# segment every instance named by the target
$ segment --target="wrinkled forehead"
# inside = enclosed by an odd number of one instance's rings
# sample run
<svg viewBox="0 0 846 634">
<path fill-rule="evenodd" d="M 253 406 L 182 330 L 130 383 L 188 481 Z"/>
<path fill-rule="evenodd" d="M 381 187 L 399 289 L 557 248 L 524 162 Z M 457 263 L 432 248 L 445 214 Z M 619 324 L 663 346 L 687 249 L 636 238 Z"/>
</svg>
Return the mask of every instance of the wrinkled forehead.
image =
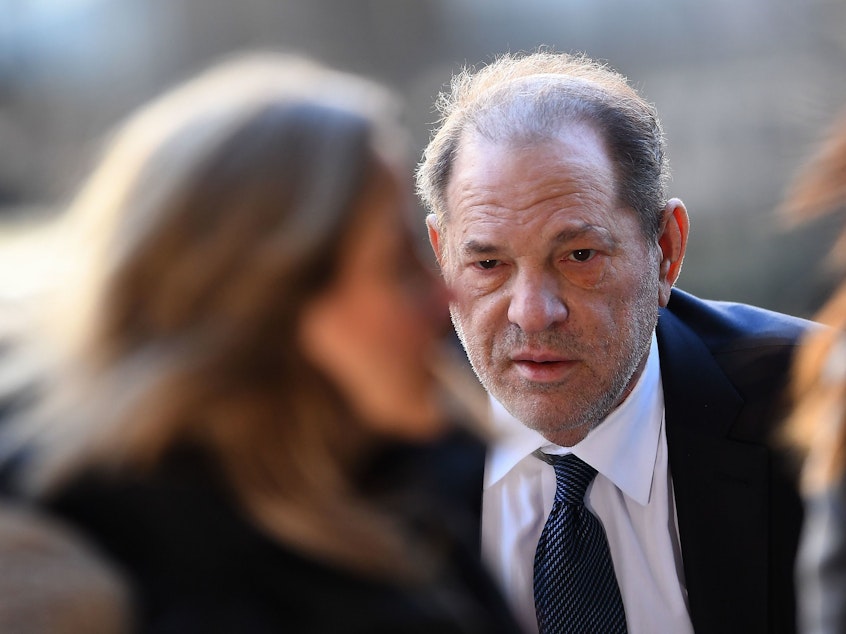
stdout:
<svg viewBox="0 0 846 634">
<path fill-rule="evenodd" d="M 527 209 L 544 200 L 568 196 L 587 199 L 600 195 L 606 205 L 616 203 L 617 180 L 612 162 L 601 134 L 591 125 L 580 122 L 560 129 L 555 135 L 534 138 L 516 137 L 494 140 L 478 133 L 468 132 L 455 154 L 451 176 L 445 191 L 445 201 L 449 216 L 460 210 L 485 201 L 494 204 L 504 204 L 515 209 Z"/>
</svg>

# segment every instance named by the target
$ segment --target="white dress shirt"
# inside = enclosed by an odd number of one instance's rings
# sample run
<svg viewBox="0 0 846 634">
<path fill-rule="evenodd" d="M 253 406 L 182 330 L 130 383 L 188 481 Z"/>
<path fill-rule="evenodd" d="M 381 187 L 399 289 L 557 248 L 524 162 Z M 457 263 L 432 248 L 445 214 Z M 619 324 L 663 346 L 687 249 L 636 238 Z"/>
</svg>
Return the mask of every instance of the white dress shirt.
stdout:
<svg viewBox="0 0 846 634">
<path fill-rule="evenodd" d="M 598 517 L 605 528 L 616 575 L 619 582 L 630 634 L 693 634 L 689 616 L 664 426 L 664 404 L 657 344 L 654 334 L 648 360 L 638 383 L 625 401 L 573 448 L 555 446 L 511 416 L 492 398 L 493 417 L 499 436 L 489 452 L 485 472 L 482 519 L 482 546 L 485 559 L 499 582 L 518 619 L 527 632 L 537 632 L 533 593 L 533 563 L 536 546 L 553 503 L 556 481 L 553 467 L 531 454 L 538 449 L 551 454 L 573 453 L 599 471 L 586 495 L 586 506 Z"/>
</svg>

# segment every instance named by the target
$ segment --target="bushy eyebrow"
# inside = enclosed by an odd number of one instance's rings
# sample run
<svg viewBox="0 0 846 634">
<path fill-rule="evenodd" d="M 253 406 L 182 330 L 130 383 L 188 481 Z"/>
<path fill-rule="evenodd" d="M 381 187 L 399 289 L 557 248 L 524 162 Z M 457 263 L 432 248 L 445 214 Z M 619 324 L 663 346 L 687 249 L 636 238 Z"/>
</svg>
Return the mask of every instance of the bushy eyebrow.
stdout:
<svg viewBox="0 0 846 634">
<path fill-rule="evenodd" d="M 561 244 L 576 239 L 586 235 L 594 235 L 611 244 L 615 243 L 608 230 L 600 226 L 584 223 L 577 227 L 571 228 L 567 228 L 556 234 L 552 240 L 552 244 Z"/>
<path fill-rule="evenodd" d="M 596 236 L 611 246 L 616 244 L 607 229 L 596 225 L 585 223 L 575 227 L 569 227 L 561 231 L 552 238 L 551 244 L 556 245 L 560 245 L 587 235 L 591 235 Z M 470 239 L 461 244 L 461 252 L 466 256 L 482 256 L 496 254 L 502 251 L 502 248 L 492 243 L 482 242 L 474 239 Z"/>
<path fill-rule="evenodd" d="M 480 242 L 472 239 L 465 242 L 461 245 L 461 252 L 466 255 L 470 255 L 479 256 L 493 254 L 499 251 L 500 248 L 492 244 Z"/>
</svg>

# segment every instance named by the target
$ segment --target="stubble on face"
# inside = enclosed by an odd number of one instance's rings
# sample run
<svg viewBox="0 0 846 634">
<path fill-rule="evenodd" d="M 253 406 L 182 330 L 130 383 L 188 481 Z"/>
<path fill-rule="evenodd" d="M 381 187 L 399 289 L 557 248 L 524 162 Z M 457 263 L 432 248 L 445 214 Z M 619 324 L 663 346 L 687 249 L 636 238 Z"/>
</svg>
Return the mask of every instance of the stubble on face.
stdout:
<svg viewBox="0 0 846 634">
<path fill-rule="evenodd" d="M 657 318 L 657 280 L 646 280 L 636 295 L 625 319 L 620 319 L 618 336 L 607 337 L 593 345 L 584 342 L 592 340 L 578 332 L 555 329 L 528 335 L 512 324 L 491 337 L 473 330 L 473 315 L 463 315 L 460 306 L 454 303 L 450 306 L 453 324 L 474 371 L 485 389 L 504 406 L 509 413 L 528 427 L 537 431 L 550 441 L 561 446 L 572 446 L 580 441 L 622 402 L 634 386 L 645 364 Z M 584 380 L 577 384 L 568 380 L 552 383 L 532 382 L 522 378 L 507 378 L 505 373 L 511 352 L 528 347 L 554 350 L 570 358 L 586 360 L 582 365 Z M 604 366 L 603 372 L 598 372 L 595 366 Z"/>
</svg>

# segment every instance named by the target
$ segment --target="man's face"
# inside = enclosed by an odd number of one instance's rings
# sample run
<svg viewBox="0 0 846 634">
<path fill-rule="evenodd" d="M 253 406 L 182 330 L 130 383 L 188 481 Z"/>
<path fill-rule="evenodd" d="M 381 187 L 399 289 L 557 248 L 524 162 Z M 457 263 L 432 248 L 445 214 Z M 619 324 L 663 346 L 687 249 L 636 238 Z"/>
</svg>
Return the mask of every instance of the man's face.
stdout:
<svg viewBox="0 0 846 634">
<path fill-rule="evenodd" d="M 492 143 L 476 137 L 465 140 L 458 154 L 447 191 L 447 218 L 442 233 L 430 222 L 430 237 L 454 299 L 451 305 L 452 319 L 472 365 L 486 389 L 517 418 L 555 443 L 569 446 L 579 441 L 625 398 L 645 364 L 659 304 L 659 269 L 662 257 L 657 244 L 648 245 L 634 211 L 618 204 L 612 167 L 600 138 L 589 126 L 577 125 L 544 143 L 523 145 Z"/>
</svg>

